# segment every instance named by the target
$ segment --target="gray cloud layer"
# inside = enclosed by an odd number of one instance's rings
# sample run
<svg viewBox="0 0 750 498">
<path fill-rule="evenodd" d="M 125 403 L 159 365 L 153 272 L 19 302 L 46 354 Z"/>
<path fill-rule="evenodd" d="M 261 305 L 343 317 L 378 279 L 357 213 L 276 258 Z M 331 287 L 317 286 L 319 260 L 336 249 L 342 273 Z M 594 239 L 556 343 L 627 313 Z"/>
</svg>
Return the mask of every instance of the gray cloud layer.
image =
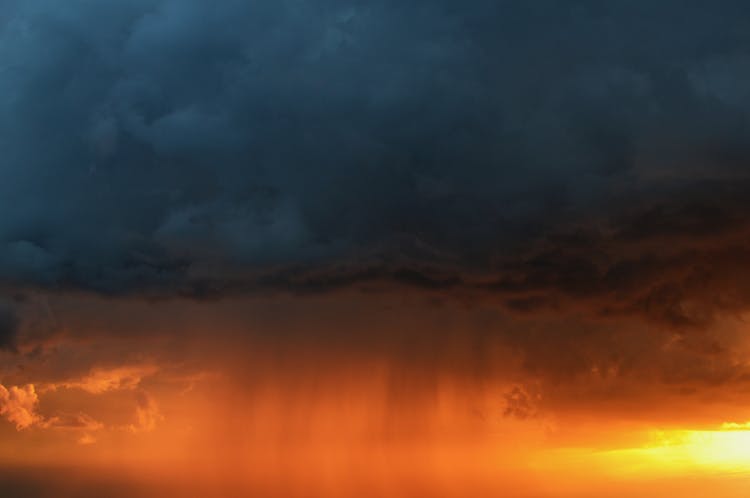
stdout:
<svg viewBox="0 0 750 498">
<path fill-rule="evenodd" d="M 680 281 L 699 264 L 712 276 L 721 251 L 743 254 L 741 238 L 727 249 L 725 234 L 745 234 L 748 205 L 742 198 L 748 184 L 750 93 L 743 83 L 750 74 L 750 9 L 745 2 L 630 2 L 607 6 L 597 2 L 435 2 L 248 1 L 140 0 L 108 2 L 9 0 L 0 5 L 0 276 L 11 287 L 75 288 L 111 294 L 146 291 L 197 296 L 273 288 L 300 290 L 337 287 L 381 279 L 432 289 L 477 287 L 507 294 L 507 304 L 521 308 L 554 301 L 551 291 L 575 297 L 625 287 L 625 304 L 652 310 L 658 318 L 681 306 Z M 673 241 L 685 242 L 686 251 L 670 267 Z M 663 290 L 659 295 L 627 293 L 636 284 Z M 730 273 L 743 273 L 744 263 L 730 259 Z M 471 279 L 479 273 L 492 276 L 480 286 Z"/>
</svg>

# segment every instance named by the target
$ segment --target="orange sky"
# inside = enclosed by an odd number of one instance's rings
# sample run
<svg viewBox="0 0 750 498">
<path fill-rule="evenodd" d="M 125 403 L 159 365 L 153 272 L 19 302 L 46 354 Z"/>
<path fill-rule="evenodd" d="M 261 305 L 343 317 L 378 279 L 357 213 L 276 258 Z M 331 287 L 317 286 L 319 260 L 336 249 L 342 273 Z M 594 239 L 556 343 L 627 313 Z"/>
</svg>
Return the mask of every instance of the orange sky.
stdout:
<svg viewBox="0 0 750 498">
<path fill-rule="evenodd" d="M 355 294 L 334 297 L 249 299 L 204 303 L 185 301 L 158 302 L 40 295 L 24 303 L 25 320 L 19 354 L 2 356 L 0 459 L 9 467 L 53 474 L 64 468 L 108 477 L 111 487 L 124 478 L 146 495 L 169 483 L 183 495 L 207 496 L 207 488 L 227 496 L 258 491 L 271 496 L 354 496 L 519 496 L 523 497 L 654 496 L 668 492 L 688 496 L 740 496 L 750 483 L 750 418 L 741 317 L 723 320 L 710 331 L 728 346 L 720 356 L 694 352 L 669 334 L 639 322 L 608 324 L 577 316 L 521 318 L 496 314 L 491 308 L 443 306 L 409 295 L 362 299 Z M 634 338 L 660 346 L 613 356 L 611 343 Z M 611 327 L 601 350 L 594 334 L 603 326 Z M 566 340 L 556 343 L 557 327 L 566 327 Z M 514 337 L 503 335 L 503 327 L 514 331 Z"/>
<path fill-rule="evenodd" d="M 750 492 L 750 2 L 551 0 L 0 0 L 0 498 L 748 498 Z"/>
</svg>

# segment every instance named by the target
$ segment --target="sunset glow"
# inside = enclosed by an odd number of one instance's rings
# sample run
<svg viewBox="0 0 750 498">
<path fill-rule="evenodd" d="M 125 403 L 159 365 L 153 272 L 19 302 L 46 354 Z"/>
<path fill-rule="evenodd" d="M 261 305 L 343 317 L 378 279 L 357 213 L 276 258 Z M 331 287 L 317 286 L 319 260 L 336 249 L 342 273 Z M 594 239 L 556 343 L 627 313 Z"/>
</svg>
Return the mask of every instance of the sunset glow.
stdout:
<svg viewBox="0 0 750 498">
<path fill-rule="evenodd" d="M 0 498 L 749 498 L 750 489 L 750 1 L 703 2 L 627 0 L 0 0 Z"/>
<path fill-rule="evenodd" d="M 92 341 L 89 333 L 99 330 L 99 299 L 79 298 L 47 301 L 60 319 L 77 326 L 45 345 L 48 362 L 74 348 L 78 357 L 107 357 L 109 348 L 117 353 L 111 361 L 50 378 L 47 365 L 28 362 L 28 367 L 4 377 L 12 381 L 2 392 L 4 425 L 0 459 L 11 468 L 46 468 L 54 477 L 62 466 L 97 470 L 106 484 L 148 497 L 167 491 L 190 497 L 210 496 L 218 488 L 221 496 L 244 496 L 257 493 L 273 496 L 306 496 L 311 489 L 319 496 L 466 496 L 495 496 L 508 490 L 521 497 L 578 497 L 618 491 L 613 496 L 636 496 L 645 489 L 697 497 L 708 487 L 737 498 L 750 480 L 750 432 L 744 422 L 715 422 L 730 409 L 739 415 L 743 409 L 719 404 L 683 414 L 679 425 L 676 411 L 656 405 L 651 413 L 637 407 L 648 395 L 642 391 L 631 406 L 624 397 L 616 398 L 617 408 L 601 400 L 585 408 L 553 396 L 541 385 L 512 379 L 506 369 L 515 370 L 506 347 L 488 342 L 482 377 L 476 378 L 473 348 L 456 333 L 475 312 L 450 312 L 456 322 L 423 328 L 435 318 L 428 304 L 399 304 L 399 322 L 410 323 L 410 332 L 389 336 L 390 313 L 363 322 L 360 317 L 382 307 L 356 297 L 345 298 L 355 313 L 330 317 L 331 322 L 378 338 L 366 346 L 353 341 L 353 336 L 325 339 L 326 350 L 302 338 L 292 342 L 269 340 L 266 331 L 278 327 L 275 317 L 258 318 L 275 303 L 304 320 L 313 308 L 323 329 L 328 326 L 327 310 L 340 306 L 341 298 L 324 297 L 297 304 L 294 298 L 253 301 L 238 300 L 212 304 L 126 302 L 112 305 L 118 328 L 130 329 L 130 316 L 151 332 L 177 323 L 179 334 L 163 331 L 149 339 Z M 399 357 L 416 346 L 442 352 L 404 363 Z M 587 384 L 612 382 L 589 370 Z M 254 331 L 237 336 L 235 327 L 244 327 L 250 315 Z M 208 323 L 214 327 L 210 342 L 203 335 Z M 680 394 L 670 402 L 679 408 Z M 26 310 L 39 304 L 29 301 Z"/>
</svg>

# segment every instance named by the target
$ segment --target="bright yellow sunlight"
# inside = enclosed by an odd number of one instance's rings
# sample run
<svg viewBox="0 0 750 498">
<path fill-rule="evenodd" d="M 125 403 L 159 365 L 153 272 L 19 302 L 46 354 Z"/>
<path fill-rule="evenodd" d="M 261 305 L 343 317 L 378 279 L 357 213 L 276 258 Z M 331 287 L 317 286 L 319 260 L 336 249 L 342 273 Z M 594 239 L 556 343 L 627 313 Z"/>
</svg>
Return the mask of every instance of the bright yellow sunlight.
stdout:
<svg viewBox="0 0 750 498">
<path fill-rule="evenodd" d="M 613 473 L 623 477 L 677 474 L 750 474 L 750 430 L 731 430 L 725 425 L 719 430 L 678 430 L 654 431 L 649 436 L 649 442 L 641 448 L 613 450 L 598 453 L 602 463 Z"/>
</svg>

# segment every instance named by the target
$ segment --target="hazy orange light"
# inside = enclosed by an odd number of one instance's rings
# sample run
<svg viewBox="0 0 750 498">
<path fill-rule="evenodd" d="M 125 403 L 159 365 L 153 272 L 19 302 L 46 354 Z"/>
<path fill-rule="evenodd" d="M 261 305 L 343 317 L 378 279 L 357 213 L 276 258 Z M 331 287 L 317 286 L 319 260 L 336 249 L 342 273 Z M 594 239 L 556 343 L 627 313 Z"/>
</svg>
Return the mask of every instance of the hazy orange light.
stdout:
<svg viewBox="0 0 750 498">
<path fill-rule="evenodd" d="M 650 432 L 646 443 L 639 447 L 609 450 L 573 449 L 549 450 L 542 466 L 552 469 L 568 469 L 571 476 L 583 471 L 589 475 L 597 473 L 619 479 L 632 480 L 648 479 L 673 476 L 730 474 L 750 476 L 750 430 L 667 430 Z"/>
<path fill-rule="evenodd" d="M 720 471 L 734 471 L 745 472 L 750 471 L 750 431 L 744 430 L 716 430 L 712 431 L 676 431 L 667 434 L 667 444 L 649 450 L 658 454 L 663 458 L 679 463 Z"/>
</svg>

